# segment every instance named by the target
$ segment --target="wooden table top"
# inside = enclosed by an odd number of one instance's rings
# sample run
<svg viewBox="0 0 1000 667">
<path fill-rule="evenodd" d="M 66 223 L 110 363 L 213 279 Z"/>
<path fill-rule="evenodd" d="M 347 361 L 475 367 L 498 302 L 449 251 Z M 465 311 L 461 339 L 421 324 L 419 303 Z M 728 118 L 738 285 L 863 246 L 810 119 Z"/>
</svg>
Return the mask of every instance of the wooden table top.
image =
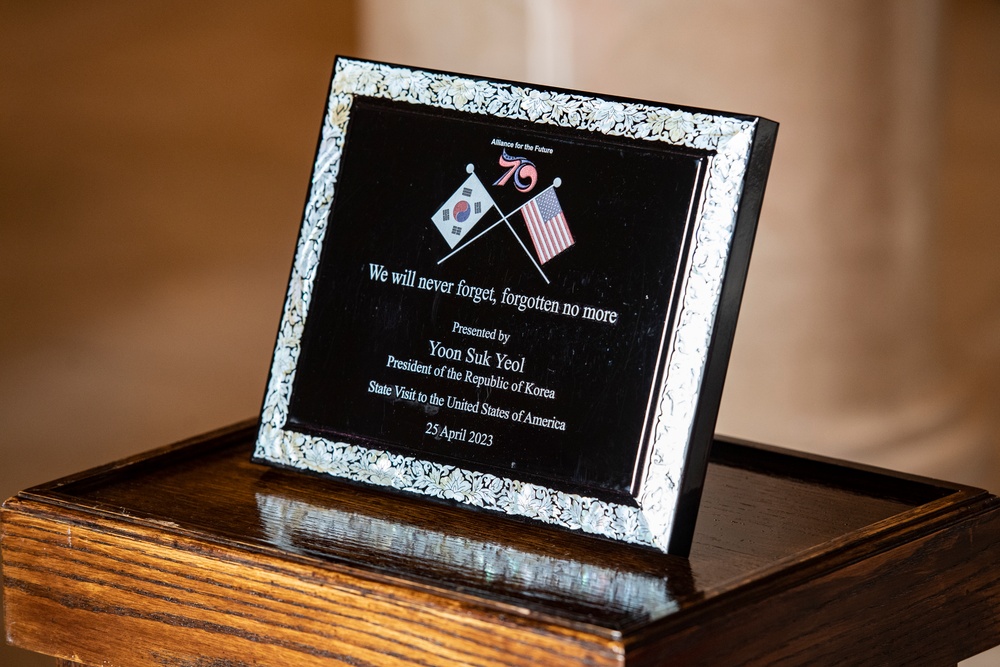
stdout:
<svg viewBox="0 0 1000 667">
<path fill-rule="evenodd" d="M 429 500 L 261 466 L 249 461 L 256 425 L 247 423 L 22 492 L 4 504 L 2 544 L 8 637 L 15 645 L 88 664 L 152 665 L 605 664 L 951 664 L 1000 643 L 1000 503 L 985 491 L 721 439 L 714 446 L 691 558 L 687 559 Z"/>
</svg>

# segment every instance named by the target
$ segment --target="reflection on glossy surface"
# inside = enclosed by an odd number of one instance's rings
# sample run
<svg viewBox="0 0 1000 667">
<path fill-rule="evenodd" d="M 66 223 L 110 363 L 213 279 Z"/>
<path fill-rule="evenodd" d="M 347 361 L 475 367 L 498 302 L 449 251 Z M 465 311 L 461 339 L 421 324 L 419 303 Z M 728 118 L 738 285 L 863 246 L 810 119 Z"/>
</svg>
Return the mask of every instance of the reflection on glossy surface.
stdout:
<svg viewBox="0 0 1000 667">
<path fill-rule="evenodd" d="M 87 475 L 74 482 L 59 484 L 58 495 L 65 501 L 208 536 L 213 540 L 262 549 L 280 558 L 302 557 L 320 572 L 328 567 L 370 578 L 391 577 L 396 585 L 410 583 L 445 595 L 516 607 L 519 613 L 622 631 L 642 627 L 658 618 L 672 618 L 806 554 L 815 556 L 833 541 L 953 492 L 947 486 L 910 481 L 718 440 L 713 448 L 694 548 L 689 560 L 578 533 L 515 520 L 448 504 L 254 464 L 249 461 L 256 423 L 248 422 L 145 462 Z"/>
<path fill-rule="evenodd" d="M 379 560 L 412 570 L 424 570 L 438 579 L 444 571 L 448 580 L 464 587 L 502 589 L 516 596 L 574 602 L 586 611 L 587 607 L 649 619 L 666 615 L 678 609 L 667 575 L 620 568 L 529 551 L 507 544 L 441 532 L 375 516 L 315 505 L 305 501 L 258 492 L 256 498 L 266 536 L 275 546 L 291 552 L 330 553 L 332 543 L 350 542 L 355 550 L 362 547 Z"/>
</svg>

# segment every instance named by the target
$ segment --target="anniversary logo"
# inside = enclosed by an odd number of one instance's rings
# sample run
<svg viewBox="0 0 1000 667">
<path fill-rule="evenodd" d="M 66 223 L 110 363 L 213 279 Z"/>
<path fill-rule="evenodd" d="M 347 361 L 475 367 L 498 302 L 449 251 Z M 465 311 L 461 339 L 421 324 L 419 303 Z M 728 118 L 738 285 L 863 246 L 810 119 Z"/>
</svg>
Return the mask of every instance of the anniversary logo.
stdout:
<svg viewBox="0 0 1000 667">
<path fill-rule="evenodd" d="M 361 482 L 444 498 L 632 542 L 661 545 L 656 534 L 669 530 L 672 514 L 652 531 L 636 497 L 679 493 L 680 468 L 690 433 L 722 273 L 714 253 L 728 253 L 730 239 L 700 222 L 712 215 L 731 226 L 735 209 L 724 180 L 742 172 L 716 152 L 722 135 L 740 136 L 744 160 L 750 121 L 704 118 L 714 129 L 669 140 L 671 126 L 640 125 L 629 107 L 564 94 L 556 123 L 556 95 L 493 82 L 356 61 L 339 61 L 265 403 L 256 458 Z M 651 123 L 656 108 L 633 105 Z M 661 140 L 643 140 L 634 134 L 654 131 Z M 631 135 L 624 131 L 628 111 L 634 116 Z M 656 453 L 671 448 L 677 464 Z"/>
</svg>

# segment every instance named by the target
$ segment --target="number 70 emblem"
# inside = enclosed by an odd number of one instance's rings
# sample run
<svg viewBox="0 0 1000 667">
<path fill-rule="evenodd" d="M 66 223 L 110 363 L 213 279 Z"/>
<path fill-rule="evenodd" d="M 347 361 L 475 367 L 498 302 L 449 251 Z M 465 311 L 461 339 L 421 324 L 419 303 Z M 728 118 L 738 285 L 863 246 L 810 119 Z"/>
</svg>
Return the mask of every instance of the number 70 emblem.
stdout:
<svg viewBox="0 0 1000 667">
<path fill-rule="evenodd" d="M 537 170 L 533 162 L 523 157 L 510 156 L 505 149 L 499 159 L 499 165 L 508 169 L 498 180 L 493 183 L 494 186 L 504 186 L 513 175 L 515 188 L 522 193 L 530 192 L 534 187 L 538 177 Z"/>
</svg>

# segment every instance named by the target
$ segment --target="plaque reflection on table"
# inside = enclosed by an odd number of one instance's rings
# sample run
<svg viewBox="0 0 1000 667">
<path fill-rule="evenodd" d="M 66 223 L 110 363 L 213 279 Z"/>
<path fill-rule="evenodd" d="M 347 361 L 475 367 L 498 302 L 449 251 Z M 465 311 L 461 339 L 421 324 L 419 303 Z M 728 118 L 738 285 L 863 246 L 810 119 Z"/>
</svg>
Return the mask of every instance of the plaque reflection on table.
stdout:
<svg viewBox="0 0 1000 667">
<path fill-rule="evenodd" d="M 691 573 L 684 560 L 640 559 L 612 564 L 565 557 L 563 553 L 547 552 L 510 542 L 496 542 L 472 535 L 458 535 L 371 514 L 318 505 L 283 494 L 258 493 L 256 497 L 263 528 L 270 543 L 288 552 L 322 553 L 327 557 L 350 544 L 352 558 L 362 557 L 390 571 L 394 568 L 419 571 L 467 590 L 489 591 L 494 597 L 506 593 L 514 603 L 524 595 L 573 609 L 584 620 L 588 613 L 618 614 L 623 618 L 661 618 L 679 609 L 675 596 L 692 595 Z"/>
</svg>

